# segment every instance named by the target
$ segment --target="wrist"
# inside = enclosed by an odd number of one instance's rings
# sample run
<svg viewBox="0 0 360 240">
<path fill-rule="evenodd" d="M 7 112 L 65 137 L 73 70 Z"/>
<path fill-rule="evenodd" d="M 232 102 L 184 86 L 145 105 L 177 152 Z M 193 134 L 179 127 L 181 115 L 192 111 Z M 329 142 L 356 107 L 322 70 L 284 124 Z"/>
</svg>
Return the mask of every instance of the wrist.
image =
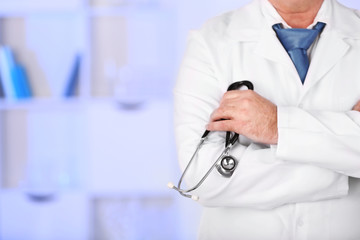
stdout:
<svg viewBox="0 0 360 240">
<path fill-rule="evenodd" d="M 277 145 L 278 141 L 278 126 L 277 115 L 278 113 L 276 105 L 275 108 L 273 120 L 272 127 L 271 129 L 274 130 L 271 132 L 273 132 L 272 136 L 273 136 L 270 144 L 273 145 Z"/>
</svg>

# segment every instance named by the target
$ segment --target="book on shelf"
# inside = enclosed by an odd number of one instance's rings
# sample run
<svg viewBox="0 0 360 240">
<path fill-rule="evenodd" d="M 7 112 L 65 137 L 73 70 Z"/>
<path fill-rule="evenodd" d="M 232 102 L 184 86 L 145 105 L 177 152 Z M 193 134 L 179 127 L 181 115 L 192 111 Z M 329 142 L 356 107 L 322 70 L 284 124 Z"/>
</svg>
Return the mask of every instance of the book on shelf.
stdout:
<svg viewBox="0 0 360 240">
<path fill-rule="evenodd" d="M 0 77 L 3 88 L 4 97 L 9 100 L 22 99 L 31 98 L 32 94 L 28 78 L 26 72 L 25 68 L 20 64 L 16 62 L 14 55 L 10 47 L 6 46 L 0 46 Z"/>
<path fill-rule="evenodd" d="M 75 57 L 74 63 L 71 70 L 64 93 L 64 97 L 72 97 L 76 96 L 77 89 L 78 89 L 80 73 L 81 55 L 79 54 L 78 53 Z"/>
<path fill-rule="evenodd" d="M 0 72 L 2 83 L 4 90 L 4 94 L 6 98 L 11 99 L 15 99 L 15 88 L 12 82 L 11 73 L 11 68 L 12 68 L 14 64 L 12 60 L 14 59 L 11 56 L 10 48 L 5 46 L 0 46 Z"/>
<path fill-rule="evenodd" d="M 27 76 L 24 67 L 18 64 L 14 64 L 16 65 L 12 68 L 11 73 L 12 81 L 15 87 L 15 94 L 17 99 L 21 99 L 30 98 L 31 96 L 31 92 L 28 80 L 27 81 Z"/>
<path fill-rule="evenodd" d="M 26 72 L 26 68 L 22 65 L 18 64 L 17 67 L 18 76 L 20 80 L 20 84 L 22 89 L 21 93 L 21 97 L 24 98 L 28 98 L 32 97 L 32 92 L 31 87 L 30 85 L 28 76 Z"/>
<path fill-rule="evenodd" d="M 4 92 L 2 83 L 1 79 L 1 75 L 0 78 L 0 98 L 4 98 Z"/>
</svg>

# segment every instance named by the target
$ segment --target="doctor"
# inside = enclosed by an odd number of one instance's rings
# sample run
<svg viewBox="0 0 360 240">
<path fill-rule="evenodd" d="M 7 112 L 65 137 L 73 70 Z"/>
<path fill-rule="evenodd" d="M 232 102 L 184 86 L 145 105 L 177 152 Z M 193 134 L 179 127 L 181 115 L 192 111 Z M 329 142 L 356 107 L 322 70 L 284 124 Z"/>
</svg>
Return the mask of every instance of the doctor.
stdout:
<svg viewBox="0 0 360 240">
<path fill-rule="evenodd" d="M 254 0 L 238 10 L 210 19 L 200 30 L 191 32 L 185 56 L 174 92 L 175 102 L 175 129 L 180 166 L 184 169 L 205 127 L 213 131 L 185 179 L 189 185 L 194 185 L 213 163 L 224 146 L 224 131 L 231 130 L 243 135 L 230 153 L 239 160 L 239 165 L 231 178 L 224 178 L 217 171 L 213 171 L 201 187 L 194 193 L 200 197 L 199 201 L 204 207 L 199 233 L 199 240 L 288 240 L 292 239 L 321 240 L 360 240 L 360 70 L 360 12 L 343 6 L 335 0 Z M 324 23 L 304 53 L 311 65 L 304 71 L 298 66 L 280 35 L 280 31 L 292 28 L 318 29 L 317 23 Z M 242 80 L 251 80 L 255 87 L 255 91 L 234 91 L 225 93 L 230 83 Z"/>
</svg>

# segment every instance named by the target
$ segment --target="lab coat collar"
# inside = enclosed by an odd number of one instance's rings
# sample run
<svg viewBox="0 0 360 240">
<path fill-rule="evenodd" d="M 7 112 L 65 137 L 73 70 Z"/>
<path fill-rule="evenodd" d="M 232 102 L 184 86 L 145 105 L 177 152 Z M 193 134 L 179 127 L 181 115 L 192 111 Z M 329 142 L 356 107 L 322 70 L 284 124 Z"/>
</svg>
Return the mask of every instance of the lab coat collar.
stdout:
<svg viewBox="0 0 360 240">
<path fill-rule="evenodd" d="M 238 10 L 235 10 L 229 20 L 229 23 L 226 31 L 228 36 L 234 40 L 239 41 L 256 41 L 261 40 L 260 36 L 262 36 L 264 31 L 268 33 L 274 33 L 271 28 L 274 23 L 280 22 L 286 25 L 280 16 L 272 6 L 273 10 L 278 16 L 274 22 L 274 14 L 272 18 L 264 15 L 264 4 L 272 5 L 266 0 L 254 0 Z M 355 11 L 342 5 L 335 0 L 324 0 L 324 3 L 317 16 L 314 21 L 314 25 L 318 21 L 322 21 L 328 23 L 323 33 L 334 31 L 341 38 L 345 38 L 360 39 L 360 11 Z M 271 31 L 267 31 L 269 27 Z M 261 1 L 267 1 L 265 3 Z"/>
<path fill-rule="evenodd" d="M 344 56 L 345 56 L 350 47 L 337 33 L 333 31 L 329 31 L 321 36 L 321 41 L 319 41 L 312 59 L 310 65 L 305 81 L 299 104 L 305 96 L 309 89 L 322 79 L 326 79 L 324 77 L 340 60 Z"/>
<path fill-rule="evenodd" d="M 324 21 L 327 25 L 322 33 L 318 44 L 315 50 L 305 82 L 304 86 L 298 81 L 298 86 L 303 90 L 299 102 L 301 101 L 311 87 L 324 77 L 329 70 L 345 55 L 350 47 L 346 42 L 346 39 L 360 39 L 360 17 L 353 11 L 340 4 L 335 0 L 323 0 L 328 2 L 323 4 L 322 8 L 314 22 L 319 21 Z M 262 1 L 268 0 L 254 0 L 251 3 L 234 13 L 229 23 L 227 31 L 228 35 L 236 41 L 245 42 L 249 41 L 258 42 L 254 53 L 267 59 L 284 65 L 288 68 L 294 70 L 290 71 L 297 80 L 298 76 L 295 67 L 287 53 L 281 44 L 272 28 L 274 19 L 270 20 L 264 15 Z M 324 54 L 326 57 L 326 61 L 324 61 Z"/>
</svg>

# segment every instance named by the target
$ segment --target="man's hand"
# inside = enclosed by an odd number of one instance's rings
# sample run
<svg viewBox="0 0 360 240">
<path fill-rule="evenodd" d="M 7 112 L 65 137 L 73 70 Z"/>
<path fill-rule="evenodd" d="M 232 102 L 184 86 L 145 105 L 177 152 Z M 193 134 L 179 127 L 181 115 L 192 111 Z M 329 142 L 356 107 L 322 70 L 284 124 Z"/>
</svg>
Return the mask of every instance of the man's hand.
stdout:
<svg viewBox="0 0 360 240">
<path fill-rule="evenodd" d="M 272 144 L 277 144 L 278 139 L 277 116 L 277 107 L 272 103 L 255 92 L 250 90 L 237 90 L 226 92 L 221 100 L 219 108 L 214 111 L 211 116 L 210 123 L 207 125 L 207 129 L 211 131 L 232 131 L 245 136 L 259 143 Z"/>
<path fill-rule="evenodd" d="M 360 111 L 360 102 L 359 100 L 355 106 L 354 106 L 352 110 L 356 111 Z"/>
</svg>

